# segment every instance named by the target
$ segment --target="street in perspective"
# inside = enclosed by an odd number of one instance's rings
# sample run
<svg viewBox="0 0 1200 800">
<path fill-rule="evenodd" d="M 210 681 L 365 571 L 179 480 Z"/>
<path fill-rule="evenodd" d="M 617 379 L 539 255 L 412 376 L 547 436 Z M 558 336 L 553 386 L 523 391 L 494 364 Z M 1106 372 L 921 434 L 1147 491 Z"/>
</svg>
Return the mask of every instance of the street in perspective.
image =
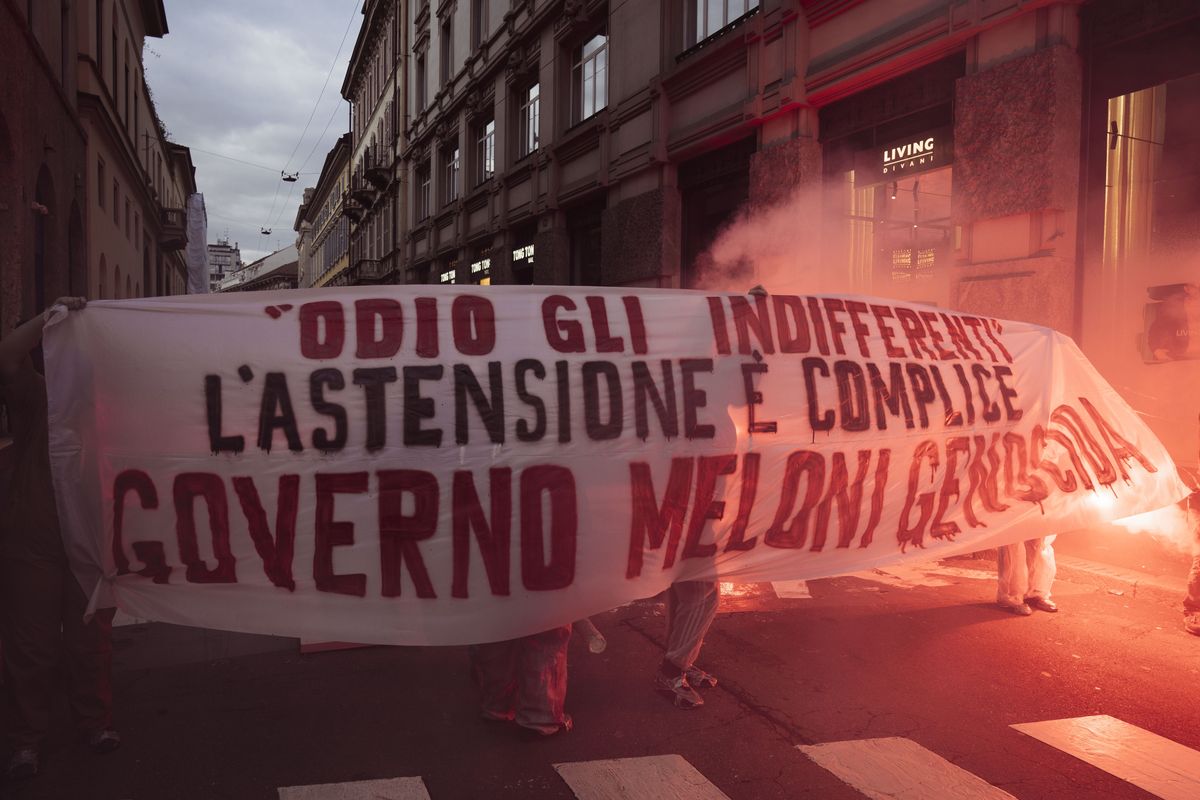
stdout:
<svg viewBox="0 0 1200 800">
<path fill-rule="evenodd" d="M 1200 784 L 1200 4 L 1093 0 L 0 0 L 0 800 L 1075 800 L 1198 800 Z"/>
</svg>

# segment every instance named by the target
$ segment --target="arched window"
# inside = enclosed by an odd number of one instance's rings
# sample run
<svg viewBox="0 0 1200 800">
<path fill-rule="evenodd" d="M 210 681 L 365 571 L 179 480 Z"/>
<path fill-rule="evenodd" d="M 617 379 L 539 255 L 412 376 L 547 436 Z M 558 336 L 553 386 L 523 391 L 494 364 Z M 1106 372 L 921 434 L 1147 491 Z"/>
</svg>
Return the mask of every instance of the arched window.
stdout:
<svg viewBox="0 0 1200 800">
<path fill-rule="evenodd" d="M 131 292 L 131 279 L 129 275 L 125 275 L 125 290 L 124 297 L 128 299 L 134 296 Z"/>
<path fill-rule="evenodd" d="M 133 297 L 138 298 L 142 296 L 140 284 L 140 281 L 134 284 L 134 292 Z"/>
<path fill-rule="evenodd" d="M 97 295 L 97 299 L 106 299 L 107 265 L 105 255 L 101 253 L 99 261 Z"/>
<path fill-rule="evenodd" d="M 113 299 L 121 299 L 121 270 L 119 265 L 114 266 L 113 279 Z"/>
</svg>

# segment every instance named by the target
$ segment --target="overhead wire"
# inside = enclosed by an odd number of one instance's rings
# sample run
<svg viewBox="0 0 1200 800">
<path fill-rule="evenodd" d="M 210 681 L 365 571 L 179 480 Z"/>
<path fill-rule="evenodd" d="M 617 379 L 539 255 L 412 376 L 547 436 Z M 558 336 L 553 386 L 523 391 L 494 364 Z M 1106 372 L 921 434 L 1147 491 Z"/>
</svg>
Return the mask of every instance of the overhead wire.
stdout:
<svg viewBox="0 0 1200 800">
<path fill-rule="evenodd" d="M 314 118 L 339 59 L 350 31 L 357 16 L 362 0 L 356 0 L 353 9 L 340 43 L 309 117 L 298 139 L 281 172 L 281 179 L 302 143 Z M 261 230 L 265 231 L 270 229 L 270 222 L 274 215 L 279 188 L 277 184 L 270 209 L 266 218 L 267 224 L 263 226 Z M 284 204 L 285 209 L 294 188 L 294 182 L 289 189 L 288 196 Z"/>
<path fill-rule="evenodd" d="M 248 166 L 272 172 L 278 171 L 273 167 L 249 161 L 239 158 L 189 145 L 189 150 L 206 154 L 210 156 L 238 163 Z M 300 174 L 316 174 L 314 173 L 307 173 L 301 172 Z"/>
</svg>

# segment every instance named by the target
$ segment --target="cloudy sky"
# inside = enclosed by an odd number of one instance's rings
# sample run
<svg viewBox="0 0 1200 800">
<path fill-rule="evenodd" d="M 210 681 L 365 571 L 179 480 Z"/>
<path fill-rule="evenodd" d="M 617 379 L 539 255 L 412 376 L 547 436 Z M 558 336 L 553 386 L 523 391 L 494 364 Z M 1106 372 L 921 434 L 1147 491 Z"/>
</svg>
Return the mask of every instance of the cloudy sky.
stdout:
<svg viewBox="0 0 1200 800">
<path fill-rule="evenodd" d="M 244 262 L 294 242 L 293 224 L 304 186 L 314 186 L 328 149 L 348 127 L 348 106 L 338 93 L 362 18 L 359 0 L 164 0 L 170 33 L 162 39 L 148 39 L 143 61 L 160 115 L 173 140 L 190 147 L 197 170 L 198 189 L 204 194 L 208 211 L 208 241 L 226 235 L 240 244 Z M 297 184 L 280 181 L 280 170 L 302 173 Z M 270 236 L 259 233 L 263 226 L 272 230 Z"/>
</svg>

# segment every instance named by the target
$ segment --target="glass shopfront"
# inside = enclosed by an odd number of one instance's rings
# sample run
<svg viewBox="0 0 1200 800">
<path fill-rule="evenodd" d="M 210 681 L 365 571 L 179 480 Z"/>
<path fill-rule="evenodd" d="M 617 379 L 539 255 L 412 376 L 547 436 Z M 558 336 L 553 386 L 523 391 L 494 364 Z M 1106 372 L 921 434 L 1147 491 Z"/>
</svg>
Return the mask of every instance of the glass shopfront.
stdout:
<svg viewBox="0 0 1200 800">
<path fill-rule="evenodd" d="M 854 148 L 837 173 L 831 177 L 835 207 L 831 211 L 839 234 L 833 239 L 833 262 L 847 265 L 847 290 L 939 305 L 949 305 L 950 271 L 960 237 L 951 217 L 952 159 L 952 129 L 948 126 L 930 130 L 924 130 L 868 148 Z"/>
<path fill-rule="evenodd" d="M 1181 464 L 1195 466 L 1200 460 L 1200 405 L 1197 401 L 1200 371 L 1200 124 L 1200 19 L 1193 17 L 1168 26 L 1150 15 L 1137 14 L 1116 2 L 1099 2 L 1084 9 L 1083 23 L 1088 75 L 1083 121 L 1086 150 L 1083 166 L 1084 202 L 1081 217 L 1083 260 L 1078 289 L 1078 337 L 1085 354 L 1142 416 Z"/>
<path fill-rule="evenodd" d="M 824 212 L 827 232 L 823 243 L 825 262 L 844 269 L 844 279 L 836 289 L 943 306 L 949 306 L 952 271 L 962 237 L 952 218 L 953 134 L 953 86 L 964 70 L 962 55 L 956 55 L 821 109 L 820 122 L 825 187 Z"/>
</svg>

